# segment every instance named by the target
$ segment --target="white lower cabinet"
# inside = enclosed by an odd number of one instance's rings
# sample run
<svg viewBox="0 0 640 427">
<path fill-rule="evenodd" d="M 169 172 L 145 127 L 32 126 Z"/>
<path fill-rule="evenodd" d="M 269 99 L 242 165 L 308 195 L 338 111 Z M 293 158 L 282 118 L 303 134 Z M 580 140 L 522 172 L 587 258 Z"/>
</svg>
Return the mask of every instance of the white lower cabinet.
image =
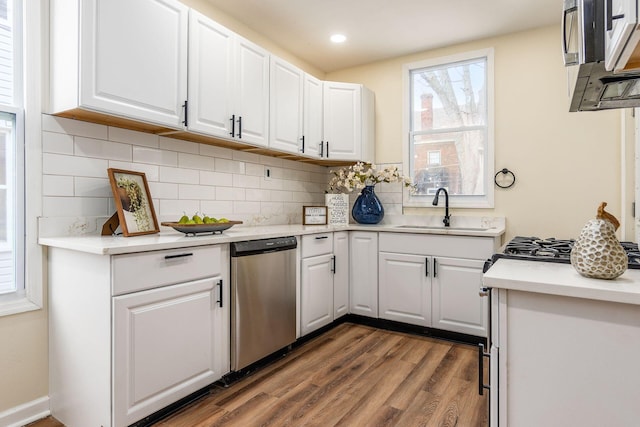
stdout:
<svg viewBox="0 0 640 427">
<path fill-rule="evenodd" d="M 301 271 L 301 335 L 305 335 L 330 323 L 337 318 L 347 313 L 348 307 L 348 273 L 349 269 L 348 246 L 348 232 L 325 233 L 302 236 L 301 243 L 302 248 Z"/>
<path fill-rule="evenodd" d="M 415 255 L 379 252 L 379 318 L 424 326 L 431 326 L 431 283 L 428 268 L 431 262 L 431 257 L 427 257 Z"/>
<path fill-rule="evenodd" d="M 380 240 L 379 271 L 379 292 L 380 318 L 477 336 L 487 337 L 487 315 L 488 309 L 486 299 L 479 296 L 479 292 L 482 282 L 482 272 L 484 261 L 494 253 L 498 243 L 496 238 L 463 236 L 395 233 L 381 233 Z"/>
<path fill-rule="evenodd" d="M 351 268 L 350 273 L 350 313 L 375 318 L 378 318 L 378 233 L 366 231 L 351 231 L 350 236 L 349 247 Z"/>
<path fill-rule="evenodd" d="M 110 256 L 89 254 L 57 248 L 49 248 L 50 407 L 52 415 L 67 426 L 127 426 L 216 381 L 229 371 L 229 257 L 227 244 Z"/>
<path fill-rule="evenodd" d="M 488 311 L 487 298 L 479 298 L 479 290 L 481 286 L 484 261 L 467 259 L 440 257 L 435 257 L 433 265 L 432 296 L 432 327 L 440 329 L 486 337 L 487 331 L 487 315 Z"/>
</svg>

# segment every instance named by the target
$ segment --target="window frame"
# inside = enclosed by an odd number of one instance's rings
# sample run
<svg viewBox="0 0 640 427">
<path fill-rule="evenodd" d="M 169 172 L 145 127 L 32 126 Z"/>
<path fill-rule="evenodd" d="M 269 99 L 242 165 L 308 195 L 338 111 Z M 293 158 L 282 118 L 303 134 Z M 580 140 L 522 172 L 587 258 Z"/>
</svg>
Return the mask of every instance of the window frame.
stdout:
<svg viewBox="0 0 640 427">
<path fill-rule="evenodd" d="M 494 155 L 494 137 L 495 133 L 494 120 L 494 48 L 487 48 L 470 51 L 403 64 L 403 111 L 402 116 L 403 124 L 402 128 L 403 136 L 403 169 L 407 175 L 412 176 L 412 164 L 410 156 L 413 151 L 411 146 L 413 142 L 411 137 L 412 93 L 411 74 L 414 70 L 441 65 L 447 65 L 479 58 L 486 58 L 487 122 L 486 126 L 487 142 L 485 149 L 485 170 L 486 194 L 477 196 L 471 195 L 449 195 L 449 207 L 479 209 L 494 208 L 494 191 L 493 178 L 495 166 Z M 432 204 L 433 198 L 429 195 L 415 196 L 406 189 L 403 193 L 403 207 L 424 207 L 435 208 Z"/>
<path fill-rule="evenodd" d="M 20 88 L 16 93 L 17 100 L 21 100 L 21 107 L 16 110 L 16 138 L 22 145 L 24 178 L 23 183 L 23 229 L 19 232 L 22 237 L 23 276 L 24 290 L 0 295 L 0 316 L 4 316 L 41 309 L 44 301 L 43 286 L 44 279 L 43 272 L 44 251 L 38 244 L 38 218 L 42 212 L 42 166 L 41 127 L 42 105 L 43 72 L 43 57 L 44 53 L 42 35 L 48 33 L 48 25 L 43 17 L 46 12 L 46 0 L 20 0 L 22 12 L 19 19 L 22 23 L 22 46 L 17 55 L 16 60 L 21 62 L 21 69 L 13 77 L 21 82 L 29 82 L 28 87 L 20 83 Z"/>
</svg>

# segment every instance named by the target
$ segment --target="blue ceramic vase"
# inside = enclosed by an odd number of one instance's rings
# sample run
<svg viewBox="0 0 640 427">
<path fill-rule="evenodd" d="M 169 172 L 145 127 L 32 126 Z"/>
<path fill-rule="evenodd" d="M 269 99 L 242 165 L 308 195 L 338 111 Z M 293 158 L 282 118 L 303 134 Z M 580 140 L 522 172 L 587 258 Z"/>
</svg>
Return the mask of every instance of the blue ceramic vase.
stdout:
<svg viewBox="0 0 640 427">
<path fill-rule="evenodd" d="M 352 215 L 355 221 L 361 224 L 377 224 L 384 218 L 384 209 L 380 201 L 374 191 L 374 185 L 366 185 L 354 203 L 352 210 Z"/>
</svg>

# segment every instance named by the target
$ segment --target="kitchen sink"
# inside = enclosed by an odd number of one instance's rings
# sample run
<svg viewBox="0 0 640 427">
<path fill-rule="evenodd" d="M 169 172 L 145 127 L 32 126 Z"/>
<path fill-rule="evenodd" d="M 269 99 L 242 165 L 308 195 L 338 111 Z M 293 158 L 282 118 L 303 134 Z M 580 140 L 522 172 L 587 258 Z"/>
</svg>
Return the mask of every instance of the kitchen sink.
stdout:
<svg viewBox="0 0 640 427">
<path fill-rule="evenodd" d="M 464 231 L 484 231 L 489 230 L 489 228 L 475 227 L 453 227 L 435 226 L 413 225 L 401 225 L 396 227 L 397 228 L 417 229 L 430 230 L 441 230 Z"/>
</svg>

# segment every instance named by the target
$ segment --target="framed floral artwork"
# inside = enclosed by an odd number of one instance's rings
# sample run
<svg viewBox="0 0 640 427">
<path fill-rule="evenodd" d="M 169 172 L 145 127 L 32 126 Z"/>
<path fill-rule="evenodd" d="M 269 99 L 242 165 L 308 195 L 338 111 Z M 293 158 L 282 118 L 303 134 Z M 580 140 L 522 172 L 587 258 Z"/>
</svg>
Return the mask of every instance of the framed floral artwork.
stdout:
<svg viewBox="0 0 640 427">
<path fill-rule="evenodd" d="M 160 231 L 149 190 L 145 174 L 141 172 L 130 171 L 110 168 L 108 170 L 109 178 L 116 205 L 118 218 L 122 232 L 124 236 L 133 236 L 137 235 L 158 233 Z"/>
</svg>

